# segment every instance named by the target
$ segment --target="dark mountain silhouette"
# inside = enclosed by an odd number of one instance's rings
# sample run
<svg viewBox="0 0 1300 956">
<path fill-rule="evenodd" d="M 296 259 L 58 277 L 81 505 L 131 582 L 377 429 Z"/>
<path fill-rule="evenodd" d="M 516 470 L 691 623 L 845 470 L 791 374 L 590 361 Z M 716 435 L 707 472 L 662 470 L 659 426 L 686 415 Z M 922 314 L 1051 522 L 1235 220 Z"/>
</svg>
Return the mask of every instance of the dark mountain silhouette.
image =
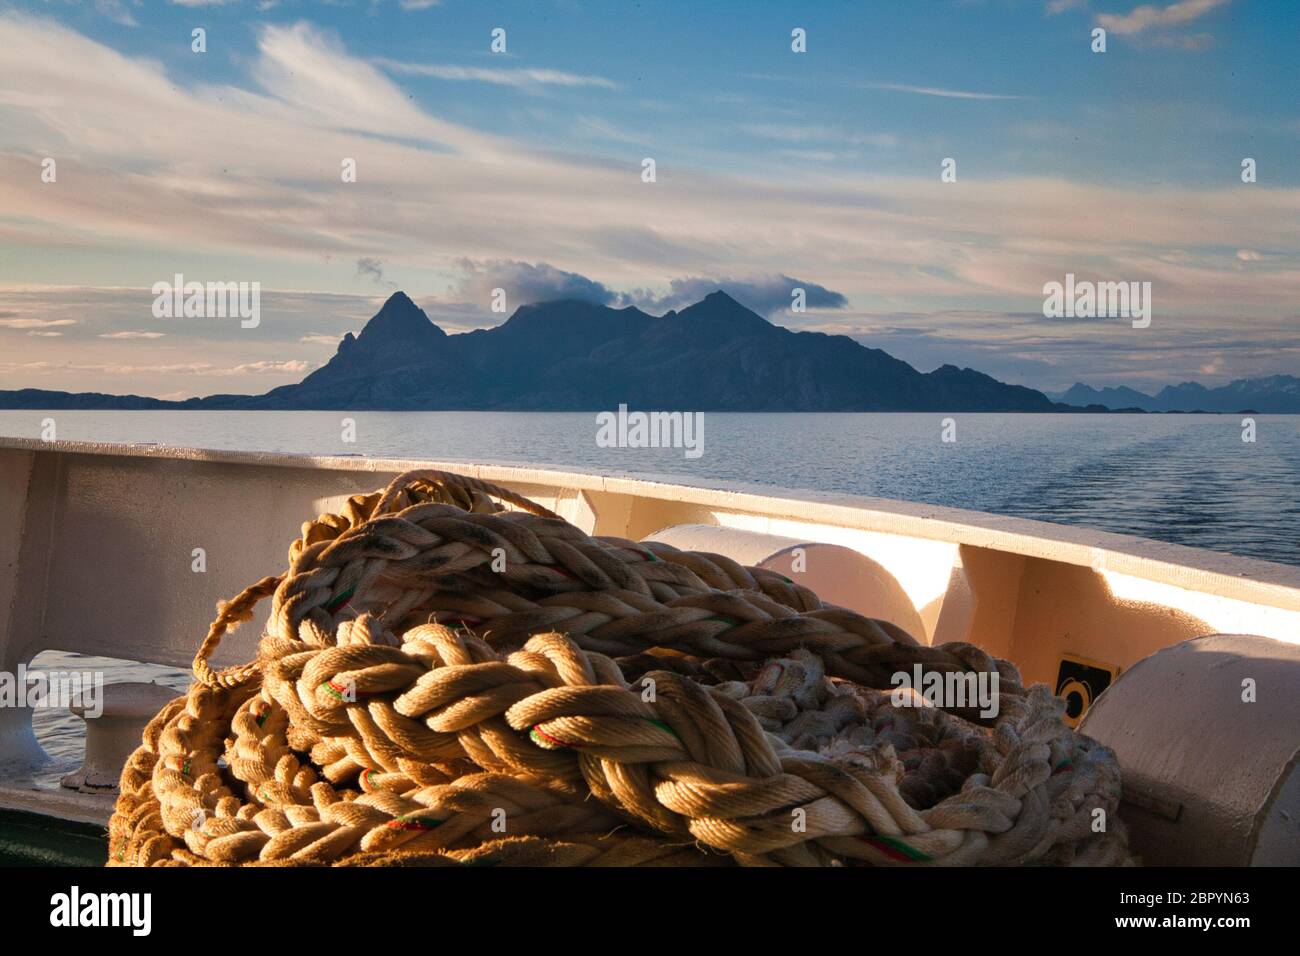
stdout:
<svg viewBox="0 0 1300 956">
<path fill-rule="evenodd" d="M 115 395 L 93 392 L 71 393 L 67 392 L 28 388 L 17 390 L 0 391 L 0 409 L 38 409 L 61 410 L 72 409 L 95 410 L 145 410 L 172 409 L 181 407 L 180 403 L 133 395 Z"/>
<path fill-rule="evenodd" d="M 1077 405 L 1098 404 L 1112 409 L 1125 408 L 1144 408 L 1152 402 L 1152 397 L 1129 387 L 1107 387 L 1096 389 L 1081 383 L 1075 383 L 1067 392 L 1049 396 L 1067 404 Z"/>
<path fill-rule="evenodd" d="M 1258 413 L 1293 414 L 1300 413 L 1300 378 L 1288 375 L 1275 375 L 1262 378 L 1237 380 L 1227 385 L 1211 388 L 1192 382 L 1165 387 L 1153 396 L 1127 387 L 1095 389 L 1079 382 L 1054 398 L 1069 404 L 1100 404 L 1110 409 L 1137 408 L 1152 412 L 1189 412 L 1196 411 L 1231 413 L 1249 410 Z"/>
<path fill-rule="evenodd" d="M 345 335 L 332 359 L 298 383 L 255 396 L 217 395 L 174 402 L 135 397 L 26 390 L 0 393 L 0 408 L 147 408 L 397 410 L 597 410 L 617 408 L 753 411 L 1080 411 L 1054 402 L 1033 389 L 1005 384 L 979 372 L 947 365 L 928 373 L 845 336 L 793 331 L 772 324 L 719 290 L 684 310 L 655 317 L 634 308 L 615 309 L 582 301 L 561 301 L 522 306 L 501 327 L 450 336 L 440 329 L 402 292 L 395 293 L 357 336 Z"/>
</svg>

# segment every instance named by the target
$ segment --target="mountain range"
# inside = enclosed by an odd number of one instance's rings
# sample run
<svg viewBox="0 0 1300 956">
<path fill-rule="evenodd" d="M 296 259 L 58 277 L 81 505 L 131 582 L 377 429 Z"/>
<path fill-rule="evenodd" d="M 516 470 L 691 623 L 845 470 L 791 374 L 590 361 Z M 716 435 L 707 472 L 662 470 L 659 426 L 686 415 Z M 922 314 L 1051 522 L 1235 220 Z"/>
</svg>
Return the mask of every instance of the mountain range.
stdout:
<svg viewBox="0 0 1300 956">
<path fill-rule="evenodd" d="M 1212 388 L 1193 382 L 1164 387 L 1155 396 L 1127 387 L 1109 387 L 1098 389 L 1078 382 L 1065 392 L 1050 395 L 1056 400 L 1070 405 L 1101 405 L 1109 409 L 1139 409 L 1149 412 L 1197 412 L 1234 413 L 1247 410 L 1262 413 L 1292 414 L 1300 413 L 1300 378 L 1288 375 L 1276 375 L 1262 378 L 1237 380 L 1223 386 Z"/>
<path fill-rule="evenodd" d="M 684 310 L 653 316 L 633 307 L 618 309 L 582 301 L 567 300 L 521 306 L 502 326 L 450 336 L 402 292 L 394 293 L 358 335 L 345 334 L 331 360 L 296 384 L 281 386 L 261 395 L 217 395 L 180 401 L 29 389 L 0 392 L 0 408 L 444 410 L 603 410 L 623 404 L 639 409 L 721 411 L 1074 411 L 1029 388 L 1002 383 L 977 371 L 946 365 L 928 373 L 845 336 L 793 331 L 774 325 L 719 290 Z"/>
<path fill-rule="evenodd" d="M 1243 382 L 1212 391 L 1190 383 L 1151 397 L 1126 389 L 1093 390 L 1080 383 L 1055 400 L 1034 389 L 1007 384 L 974 370 L 945 365 L 928 373 L 846 336 L 786 329 L 772 324 L 720 290 L 684 309 L 655 317 L 634 307 L 617 309 L 584 301 L 564 300 L 522 306 L 501 326 L 449 336 L 402 292 L 394 293 L 358 335 L 344 335 L 332 359 L 300 381 L 259 395 L 218 395 L 174 401 L 137 396 L 24 389 L 0 392 L 0 408 L 55 409 L 366 410 L 481 410 L 576 411 L 630 408 L 661 410 L 800 412 L 897 411 L 1070 412 L 1142 408 L 1174 391 L 1199 409 L 1215 410 L 1207 396 L 1226 406 L 1223 410 L 1273 410 L 1261 392 L 1244 388 L 1219 396 Z M 1277 393 L 1300 399 L 1299 380 L 1278 376 L 1261 382 L 1291 382 Z"/>
</svg>

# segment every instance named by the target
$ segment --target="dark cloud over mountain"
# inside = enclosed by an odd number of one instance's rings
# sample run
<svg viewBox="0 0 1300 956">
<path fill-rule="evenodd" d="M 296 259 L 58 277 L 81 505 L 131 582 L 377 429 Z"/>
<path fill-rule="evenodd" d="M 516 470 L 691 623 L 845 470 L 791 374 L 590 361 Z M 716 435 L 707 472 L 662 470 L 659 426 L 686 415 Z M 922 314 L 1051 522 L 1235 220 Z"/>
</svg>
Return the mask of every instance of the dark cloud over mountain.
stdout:
<svg viewBox="0 0 1300 956">
<path fill-rule="evenodd" d="M 671 279 L 668 293 L 661 294 L 647 289 L 619 291 L 579 273 L 562 270 L 544 262 L 532 263 L 510 260 L 478 260 L 462 259 L 456 263 L 462 274 L 454 292 L 471 302 L 489 302 L 494 289 L 505 289 L 509 307 L 558 300 L 573 300 L 614 307 L 636 306 L 647 311 L 659 313 L 688 306 L 715 291 L 724 290 L 738 301 L 762 315 L 768 316 L 791 308 L 794 289 L 804 289 L 805 306 L 810 309 L 841 309 L 849 305 L 845 296 L 818 283 L 781 274 L 740 277 L 716 277 L 696 276 Z"/>
</svg>

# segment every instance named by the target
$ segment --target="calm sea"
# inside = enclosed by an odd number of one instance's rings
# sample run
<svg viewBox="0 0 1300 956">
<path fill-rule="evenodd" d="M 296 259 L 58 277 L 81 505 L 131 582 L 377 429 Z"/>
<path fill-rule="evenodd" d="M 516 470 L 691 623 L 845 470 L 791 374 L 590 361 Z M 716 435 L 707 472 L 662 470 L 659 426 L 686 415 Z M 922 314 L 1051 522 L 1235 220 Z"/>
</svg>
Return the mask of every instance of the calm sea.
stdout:
<svg viewBox="0 0 1300 956">
<path fill-rule="evenodd" d="M 650 475 L 707 482 L 754 482 L 789 488 L 859 493 L 1081 525 L 1300 565 L 1300 416 L 1256 416 L 1256 442 L 1243 442 L 1241 416 L 954 414 L 955 442 L 941 441 L 943 416 L 935 414 L 704 414 L 702 455 L 690 459 L 679 449 L 599 448 L 595 413 L 355 413 L 355 442 L 343 441 L 342 414 L 334 412 L 0 412 L 0 435 L 40 438 L 43 418 L 54 418 L 59 440 L 155 443 L 162 445 L 539 465 L 611 475 Z"/>
<path fill-rule="evenodd" d="M 1242 416 L 953 414 L 956 441 L 942 442 L 944 416 L 935 414 L 704 414 L 702 455 L 691 459 L 680 449 L 599 448 L 595 413 L 355 413 L 355 442 L 343 441 L 343 414 L 334 412 L 82 412 L 0 411 L 0 434 L 37 438 L 44 418 L 53 418 L 61 440 L 157 443 L 161 445 L 538 465 L 610 475 L 649 475 L 705 482 L 754 482 L 789 488 L 848 492 L 945 505 L 1096 528 L 1292 564 L 1300 564 L 1300 416 L 1257 416 L 1255 442 L 1243 442 Z M 58 758 L 45 779 L 78 765 L 81 721 L 47 712 L 37 716 L 44 745 Z M 106 668 L 106 680 L 155 679 L 184 688 L 185 674 L 132 665 L 123 671 Z M 37 663 L 52 668 L 73 664 L 69 655 L 44 654 Z"/>
</svg>

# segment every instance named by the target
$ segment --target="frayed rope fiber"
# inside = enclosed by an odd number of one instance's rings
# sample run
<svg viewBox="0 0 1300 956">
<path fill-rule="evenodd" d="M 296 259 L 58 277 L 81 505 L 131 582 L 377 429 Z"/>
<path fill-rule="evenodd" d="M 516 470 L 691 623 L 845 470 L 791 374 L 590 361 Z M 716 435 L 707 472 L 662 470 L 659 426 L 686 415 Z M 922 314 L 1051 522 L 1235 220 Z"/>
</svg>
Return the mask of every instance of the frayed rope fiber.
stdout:
<svg viewBox="0 0 1300 956">
<path fill-rule="evenodd" d="M 1063 705 L 1043 684 L 1024 689 L 1016 668 L 967 643 L 924 646 L 896 626 L 822 603 L 813 592 L 775 573 L 709 554 L 586 534 L 549 511 L 499 486 L 446 472 L 414 471 L 305 525 L 282 576 L 264 578 L 222 606 L 194 661 L 195 684 L 153 718 L 123 772 L 110 830 L 110 865 L 984 865 L 1132 863 L 1117 809 L 1121 780 L 1115 754 L 1064 724 Z M 999 713 L 985 726 L 974 711 L 892 704 L 890 676 L 918 665 L 926 672 L 998 675 Z M 225 633 L 247 620 L 265 596 L 273 602 L 256 661 L 220 672 L 207 663 Z"/>
</svg>

